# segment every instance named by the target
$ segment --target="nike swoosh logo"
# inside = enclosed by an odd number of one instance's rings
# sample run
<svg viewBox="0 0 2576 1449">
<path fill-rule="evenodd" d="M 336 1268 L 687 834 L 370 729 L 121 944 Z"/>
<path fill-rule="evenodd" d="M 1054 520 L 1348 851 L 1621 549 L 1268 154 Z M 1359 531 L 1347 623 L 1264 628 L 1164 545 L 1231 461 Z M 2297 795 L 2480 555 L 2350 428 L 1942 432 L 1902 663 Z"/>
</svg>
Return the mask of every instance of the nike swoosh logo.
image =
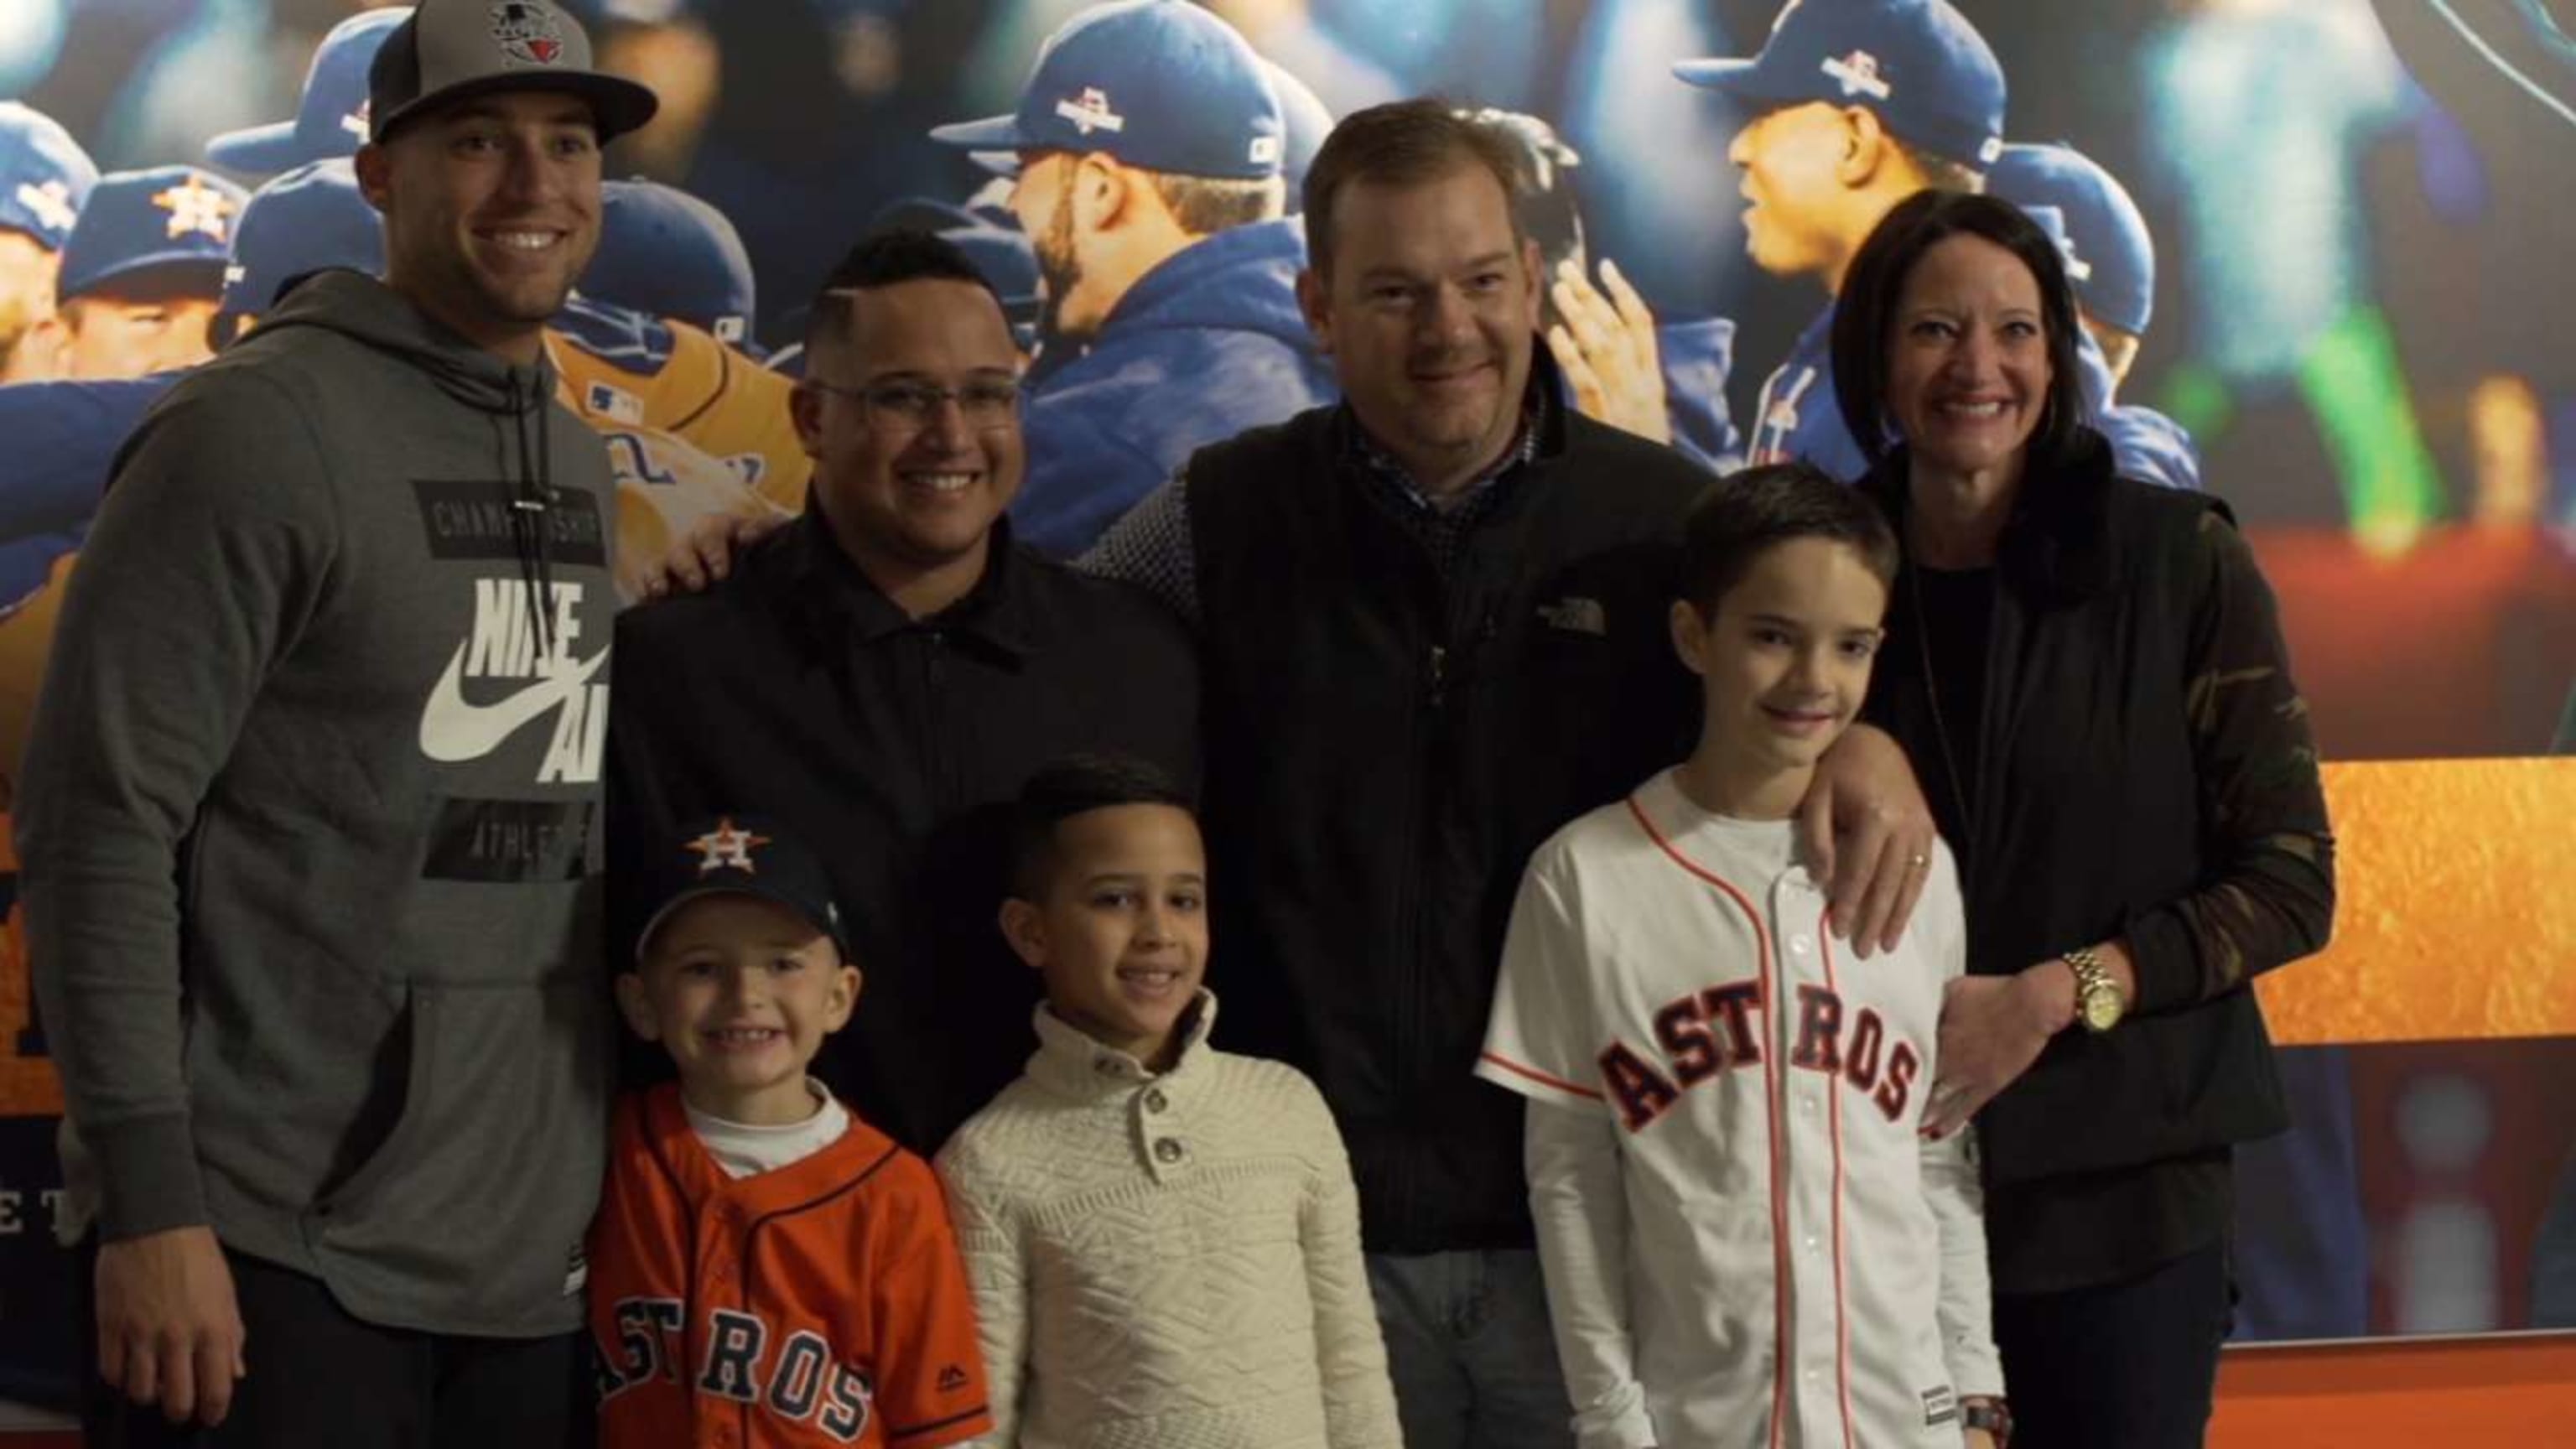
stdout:
<svg viewBox="0 0 2576 1449">
<path fill-rule="evenodd" d="M 509 736 L 534 719 L 569 702 L 605 661 L 610 653 L 606 647 L 574 668 L 533 682 L 514 694 L 488 705 L 475 705 L 465 699 L 460 685 L 468 645 L 460 643 L 433 690 L 421 718 L 419 741 L 423 753 L 434 762 L 457 763 L 480 759 L 499 747 Z"/>
</svg>

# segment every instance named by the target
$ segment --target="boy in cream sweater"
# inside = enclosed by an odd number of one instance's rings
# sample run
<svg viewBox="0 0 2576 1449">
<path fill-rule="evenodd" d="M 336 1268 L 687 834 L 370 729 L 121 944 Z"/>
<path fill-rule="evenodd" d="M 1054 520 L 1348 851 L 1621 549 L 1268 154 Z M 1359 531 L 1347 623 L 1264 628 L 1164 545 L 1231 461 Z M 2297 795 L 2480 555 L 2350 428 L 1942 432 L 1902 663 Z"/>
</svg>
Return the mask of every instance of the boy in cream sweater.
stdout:
<svg viewBox="0 0 2576 1449">
<path fill-rule="evenodd" d="M 988 1443 L 1034 1449 L 1097 1443 L 1344 1449 L 1400 1445 L 1395 1406 L 1361 1255 L 1356 1198 L 1343 1145 L 1317 1089 L 1294 1069 L 1208 1046 L 1217 1001 L 1201 984 L 1208 944 L 1204 848 L 1185 795 L 1142 763 L 1082 757 L 1042 770 L 1021 793 L 1003 931 L 1018 954 L 1043 975 L 1048 1000 L 1035 1013 L 1039 1046 L 1024 1075 L 956 1133 L 939 1156 L 974 1291 L 996 1427 Z"/>
</svg>

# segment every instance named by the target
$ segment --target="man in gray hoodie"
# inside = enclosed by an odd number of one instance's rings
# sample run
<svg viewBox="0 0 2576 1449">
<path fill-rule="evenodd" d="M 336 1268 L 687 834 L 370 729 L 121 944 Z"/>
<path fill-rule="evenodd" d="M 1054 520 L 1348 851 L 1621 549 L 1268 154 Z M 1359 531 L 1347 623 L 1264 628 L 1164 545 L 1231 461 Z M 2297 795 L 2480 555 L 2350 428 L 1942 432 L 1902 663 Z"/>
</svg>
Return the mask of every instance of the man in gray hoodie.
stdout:
<svg viewBox="0 0 2576 1449">
<path fill-rule="evenodd" d="M 552 397 L 539 337 L 597 242 L 601 142 L 650 118 L 651 92 L 591 70 L 587 37 L 547 0 L 428 0 L 387 41 L 370 74 L 373 133 L 356 170 L 386 232 L 386 280 L 327 272 L 290 291 L 255 332 L 172 389 L 126 444 L 70 593 L 34 729 L 17 825 L 34 976 L 67 1093 L 65 1230 L 94 1258 L 81 1332 L 96 1365 L 84 1414 L 91 1444 L 198 1442 L 201 1423 L 229 1444 L 565 1445 L 580 1421 L 581 1240 L 596 1197 L 607 1089 L 597 821 L 611 631 L 613 494 L 603 445 Z"/>
</svg>

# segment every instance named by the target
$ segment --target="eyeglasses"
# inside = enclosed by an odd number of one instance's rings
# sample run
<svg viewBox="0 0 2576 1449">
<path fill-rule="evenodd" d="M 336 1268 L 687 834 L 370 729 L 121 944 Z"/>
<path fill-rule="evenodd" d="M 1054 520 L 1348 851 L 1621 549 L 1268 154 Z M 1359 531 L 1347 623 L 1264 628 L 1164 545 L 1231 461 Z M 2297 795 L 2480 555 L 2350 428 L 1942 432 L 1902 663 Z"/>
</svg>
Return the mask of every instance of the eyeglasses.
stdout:
<svg viewBox="0 0 2576 1449">
<path fill-rule="evenodd" d="M 916 431 L 929 426 L 953 400 L 970 429 L 993 431 L 1016 426 L 1025 394 L 1016 382 L 994 379 L 973 381 L 955 389 L 915 382 L 891 382 L 860 387 L 842 386 L 807 378 L 806 385 L 818 391 L 859 402 L 872 425 L 892 431 Z"/>
</svg>

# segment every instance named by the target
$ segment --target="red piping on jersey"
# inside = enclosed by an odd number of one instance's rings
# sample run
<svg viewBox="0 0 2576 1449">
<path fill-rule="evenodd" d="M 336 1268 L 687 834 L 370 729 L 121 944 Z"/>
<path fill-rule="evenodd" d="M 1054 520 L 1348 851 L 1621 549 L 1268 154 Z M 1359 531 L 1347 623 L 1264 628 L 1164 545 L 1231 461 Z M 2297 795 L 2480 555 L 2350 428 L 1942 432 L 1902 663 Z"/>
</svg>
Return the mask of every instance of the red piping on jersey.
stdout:
<svg viewBox="0 0 2576 1449">
<path fill-rule="evenodd" d="M 1844 1203 L 1844 1158 L 1840 1127 L 1841 1083 L 1830 1078 L 1825 1086 L 1833 1161 L 1832 1184 L 1832 1233 L 1836 1305 L 1837 1381 L 1845 1449 L 1857 1449 L 1850 1389 L 1850 1358 L 1848 1304 L 1845 1290 Z M 1820 910 L 1816 931 L 1828 990 L 1839 999 L 1830 931 Z"/>
<path fill-rule="evenodd" d="M 1596 1101 L 1605 1101 L 1604 1094 L 1555 1077 L 1487 1050 L 1480 1053 L 1480 1059 L 1506 1071 L 1552 1089 Z"/>
<path fill-rule="evenodd" d="M 1775 1266 L 1775 1370 L 1768 1442 L 1771 1449 L 1782 1443 L 1792 1357 L 1787 1310 L 1793 1268 L 1789 1259 L 1779 1123 L 1781 1082 L 1778 1072 L 1780 1043 L 1772 1028 L 1782 1018 L 1776 1015 L 1771 942 L 1762 916 L 1738 887 L 1689 858 L 1657 829 L 1633 793 L 1626 802 L 1633 818 L 1652 842 L 1685 872 L 1713 886 L 1742 910 L 1756 934 L 1764 1048 L 1763 1055 Z"/>
</svg>

